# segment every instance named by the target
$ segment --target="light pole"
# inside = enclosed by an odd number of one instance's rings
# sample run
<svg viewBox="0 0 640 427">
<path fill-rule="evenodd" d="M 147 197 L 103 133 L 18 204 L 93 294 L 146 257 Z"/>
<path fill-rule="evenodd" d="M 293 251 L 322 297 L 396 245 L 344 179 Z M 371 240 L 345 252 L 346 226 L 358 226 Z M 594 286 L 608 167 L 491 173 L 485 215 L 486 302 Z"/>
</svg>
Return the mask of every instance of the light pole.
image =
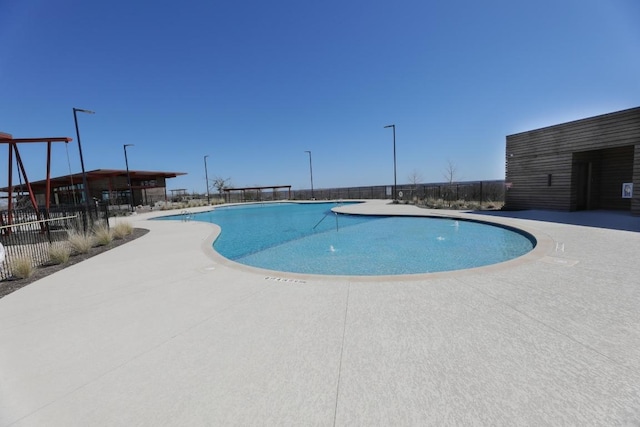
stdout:
<svg viewBox="0 0 640 427">
<path fill-rule="evenodd" d="M 85 207 L 88 215 L 90 215 L 89 204 L 89 199 L 90 195 L 88 185 L 85 168 L 84 165 L 83 156 L 80 137 L 77 118 L 77 112 L 81 112 L 91 114 L 95 114 L 95 112 L 88 110 L 73 108 L 75 126 L 77 135 L 79 152 L 81 165 L 83 184 L 84 197 L 85 201 Z"/>
<path fill-rule="evenodd" d="M 305 153 L 308 153 L 309 157 L 310 172 L 311 184 L 311 199 L 314 200 L 314 194 L 313 181 L 312 162 L 312 156 L 311 151 L 306 150 Z"/>
<path fill-rule="evenodd" d="M 132 213 L 134 210 L 134 204 L 132 188 L 129 168 L 128 164 L 127 151 L 127 147 L 134 146 L 134 144 L 123 144 L 126 167 L 129 195 L 130 209 Z"/>
<path fill-rule="evenodd" d="M 207 204 L 210 205 L 210 198 L 209 185 L 208 176 L 207 159 L 209 156 L 210 155 L 206 155 L 204 156 L 205 176 L 206 182 L 207 200 Z"/>
<path fill-rule="evenodd" d="M 394 169 L 394 179 L 393 200 L 395 204 L 397 201 L 397 185 L 396 164 L 396 151 L 395 124 L 391 124 L 391 125 L 384 126 L 384 128 L 393 128 L 393 147 Z"/>
</svg>

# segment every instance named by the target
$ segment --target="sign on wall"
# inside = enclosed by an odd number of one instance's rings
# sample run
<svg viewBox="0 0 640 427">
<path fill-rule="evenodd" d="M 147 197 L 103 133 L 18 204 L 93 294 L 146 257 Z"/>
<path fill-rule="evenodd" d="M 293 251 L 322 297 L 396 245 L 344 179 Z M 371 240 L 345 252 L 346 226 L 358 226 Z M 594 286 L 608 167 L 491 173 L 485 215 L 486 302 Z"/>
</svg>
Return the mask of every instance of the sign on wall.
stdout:
<svg viewBox="0 0 640 427">
<path fill-rule="evenodd" d="M 622 186 L 622 198 L 632 198 L 633 190 L 633 183 L 623 183 Z"/>
</svg>

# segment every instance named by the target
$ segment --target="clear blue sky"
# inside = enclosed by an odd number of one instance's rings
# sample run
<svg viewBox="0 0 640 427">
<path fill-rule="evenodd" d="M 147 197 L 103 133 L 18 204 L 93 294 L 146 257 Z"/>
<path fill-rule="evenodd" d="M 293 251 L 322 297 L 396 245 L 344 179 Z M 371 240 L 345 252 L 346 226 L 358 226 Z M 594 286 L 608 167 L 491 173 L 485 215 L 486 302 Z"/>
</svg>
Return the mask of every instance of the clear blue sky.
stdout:
<svg viewBox="0 0 640 427">
<path fill-rule="evenodd" d="M 72 107 L 94 110 L 96 115 L 78 114 L 86 169 L 124 168 L 123 144 L 136 144 L 128 150 L 131 169 L 177 171 L 189 174 L 169 181 L 168 187 L 205 192 L 203 155 L 208 154 L 209 175 L 230 178 L 235 186 L 292 185 L 294 189 L 309 188 L 309 165 L 306 150 L 312 150 L 315 188 L 393 184 L 392 130 L 383 126 L 396 123 L 398 183 L 404 183 L 415 169 L 426 182 L 442 181 L 448 160 L 457 165 L 459 180 L 503 179 L 505 135 L 590 116 L 640 106 L 640 2 L 636 0 L 563 0 L 355 1 L 160 1 L 0 0 L 0 130 L 18 137 L 69 136 L 75 140 L 68 146 L 72 172 L 80 170 Z M 21 148 L 30 179 L 45 178 L 45 145 Z M 64 144 L 54 145 L 53 176 L 70 173 Z M 3 146 L 0 155 L 0 186 L 7 184 L 7 153 Z"/>
</svg>

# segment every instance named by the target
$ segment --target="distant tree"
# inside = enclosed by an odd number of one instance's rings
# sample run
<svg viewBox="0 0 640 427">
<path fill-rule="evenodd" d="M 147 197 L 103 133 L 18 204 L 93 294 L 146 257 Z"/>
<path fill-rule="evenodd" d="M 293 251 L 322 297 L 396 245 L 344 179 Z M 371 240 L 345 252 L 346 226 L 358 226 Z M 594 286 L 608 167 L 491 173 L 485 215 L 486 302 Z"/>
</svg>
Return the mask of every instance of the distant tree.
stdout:
<svg viewBox="0 0 640 427">
<path fill-rule="evenodd" d="M 443 173 L 443 175 L 448 185 L 445 191 L 445 196 L 447 200 L 450 208 L 451 204 L 451 199 L 453 195 L 453 185 L 457 178 L 457 166 L 451 160 L 447 160 L 447 165 Z"/>
<path fill-rule="evenodd" d="M 457 177 L 457 166 L 450 160 L 447 161 L 447 166 L 443 173 L 443 175 L 447 183 L 451 184 L 450 185 L 454 183 Z"/>
<path fill-rule="evenodd" d="M 423 179 L 422 175 L 416 170 L 414 169 L 408 176 L 408 181 L 411 185 L 411 199 L 413 200 L 415 192 L 416 192 L 418 184 L 422 183 Z"/>
<path fill-rule="evenodd" d="M 216 189 L 221 197 L 223 197 L 223 193 L 224 189 L 229 188 L 230 188 L 231 184 L 231 178 L 229 178 L 215 177 L 215 178 L 211 180 L 212 184 L 212 187 Z"/>
<path fill-rule="evenodd" d="M 414 169 L 408 176 L 408 182 L 413 185 L 416 185 L 422 182 L 423 178 L 421 174 L 416 170 Z"/>
</svg>

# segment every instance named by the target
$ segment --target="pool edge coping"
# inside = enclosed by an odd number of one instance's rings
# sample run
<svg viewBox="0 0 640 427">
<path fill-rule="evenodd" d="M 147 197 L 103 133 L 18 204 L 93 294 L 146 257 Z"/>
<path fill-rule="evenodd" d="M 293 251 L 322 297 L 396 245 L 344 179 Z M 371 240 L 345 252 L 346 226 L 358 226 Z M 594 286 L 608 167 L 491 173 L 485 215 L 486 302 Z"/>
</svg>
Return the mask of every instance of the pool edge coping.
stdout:
<svg viewBox="0 0 640 427">
<path fill-rule="evenodd" d="M 247 265 L 228 259 L 217 252 L 213 247 L 214 242 L 221 232 L 221 228 L 216 224 L 208 223 L 214 230 L 201 242 L 201 249 L 208 258 L 217 263 L 246 273 L 265 275 L 265 279 L 272 278 L 295 282 L 318 281 L 355 282 L 396 282 L 419 281 L 444 278 L 452 278 L 485 273 L 494 273 L 542 260 L 549 257 L 555 243 L 554 239 L 540 230 L 518 223 L 523 220 L 508 218 L 497 217 L 477 219 L 472 213 L 464 212 L 459 212 L 448 214 L 427 210 L 423 213 L 417 213 L 387 212 L 383 213 L 369 212 L 353 212 L 353 207 L 372 207 L 373 203 L 364 202 L 355 204 L 349 206 L 349 212 L 340 212 L 347 206 L 340 206 L 331 209 L 339 213 L 346 214 L 369 216 L 374 215 L 434 218 L 456 219 L 515 229 L 529 234 L 536 240 L 535 245 L 532 250 L 516 258 L 498 263 L 483 266 L 464 269 L 437 272 L 394 275 L 332 275 L 286 272 L 287 271 L 271 270 Z"/>
</svg>

